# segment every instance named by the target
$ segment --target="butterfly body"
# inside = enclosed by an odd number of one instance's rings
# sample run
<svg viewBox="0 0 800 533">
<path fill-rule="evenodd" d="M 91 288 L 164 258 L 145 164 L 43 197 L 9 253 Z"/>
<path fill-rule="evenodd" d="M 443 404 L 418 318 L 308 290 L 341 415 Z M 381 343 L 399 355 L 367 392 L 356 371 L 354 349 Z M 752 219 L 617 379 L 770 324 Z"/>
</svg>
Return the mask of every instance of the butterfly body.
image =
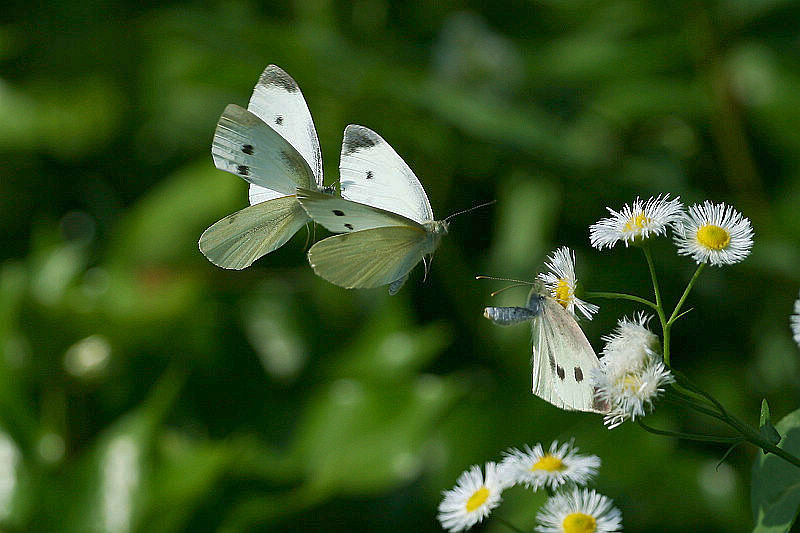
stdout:
<svg viewBox="0 0 800 533">
<path fill-rule="evenodd" d="M 506 326 L 528 321 L 532 323 L 532 393 L 562 409 L 601 413 L 606 409 L 597 401 L 590 377 L 592 370 L 599 367 L 600 363 L 594 351 L 573 316 L 569 313 L 554 299 L 543 292 L 541 287 L 535 286 L 530 293 L 525 307 L 487 307 L 483 315 L 496 324 Z"/>
</svg>

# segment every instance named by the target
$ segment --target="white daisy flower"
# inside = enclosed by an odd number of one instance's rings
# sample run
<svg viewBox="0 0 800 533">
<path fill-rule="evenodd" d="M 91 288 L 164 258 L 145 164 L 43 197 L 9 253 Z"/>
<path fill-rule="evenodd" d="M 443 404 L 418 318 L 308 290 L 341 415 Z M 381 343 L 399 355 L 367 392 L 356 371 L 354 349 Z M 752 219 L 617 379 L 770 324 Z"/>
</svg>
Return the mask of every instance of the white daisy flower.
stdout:
<svg viewBox="0 0 800 533">
<path fill-rule="evenodd" d="M 618 321 L 618 325 L 612 333 L 601 338 L 606 343 L 602 351 L 601 363 L 605 366 L 604 372 L 618 375 L 641 370 L 648 362 L 661 360 L 661 349 L 659 337 L 650 331 L 647 325 L 652 318 L 641 311 L 631 319 L 624 317 Z"/>
<path fill-rule="evenodd" d="M 444 498 L 438 508 L 439 513 L 437 517 L 443 528 L 451 532 L 457 532 L 467 530 L 485 518 L 501 501 L 501 493 L 508 484 L 497 466 L 494 462 L 488 462 L 485 469 L 486 473 L 485 480 L 479 465 L 475 465 L 460 475 L 454 488 L 444 492 Z"/>
<path fill-rule="evenodd" d="M 604 365 L 593 371 L 592 378 L 598 400 L 609 406 L 609 411 L 604 418 L 604 423 L 609 429 L 613 429 L 620 425 L 626 420 L 634 420 L 638 417 L 642 417 L 652 410 L 654 401 L 664 392 L 664 386 L 675 381 L 670 371 L 661 361 L 652 359 L 639 369 L 631 369 L 625 372 L 618 368 L 612 368 Z"/>
<path fill-rule="evenodd" d="M 550 445 L 549 451 L 545 452 L 541 444 L 537 443 L 533 448 L 526 445 L 523 451 L 513 448 L 505 452 L 505 458 L 501 464 L 501 468 L 505 470 L 504 474 L 515 484 L 521 484 L 528 488 L 538 489 L 544 487 L 554 490 L 567 483 L 579 485 L 585 485 L 590 479 L 596 475 L 601 463 L 600 457 L 592 455 L 578 455 L 578 448 L 571 442 L 560 444 L 556 441 Z"/>
<path fill-rule="evenodd" d="M 575 295 L 577 280 L 574 269 L 575 258 L 574 253 L 567 247 L 561 247 L 553 252 L 549 257 L 545 265 L 551 272 L 541 273 L 537 276 L 550 292 L 555 300 L 574 316 L 576 315 L 576 308 L 589 320 L 599 310 L 599 306 L 578 299 Z"/>
<path fill-rule="evenodd" d="M 698 263 L 708 263 L 715 265 L 733 264 L 744 260 L 749 254 L 753 244 L 753 231 L 750 221 L 733 208 L 722 203 L 716 204 L 707 201 L 702 204 L 694 204 L 683 217 L 676 233 L 675 241 L 680 255 L 690 256 Z"/>
<path fill-rule="evenodd" d="M 647 239 L 651 237 L 666 234 L 667 229 L 678 222 L 683 212 L 683 207 L 678 198 L 670 200 L 668 194 L 650 198 L 645 202 L 637 198 L 632 205 L 625 204 L 620 212 L 607 208 L 612 216 L 602 219 L 590 227 L 590 241 L 592 246 L 601 250 L 605 247 L 612 248 L 618 241 L 623 241 L 626 246 L 636 241 Z"/>
<path fill-rule="evenodd" d="M 794 314 L 790 318 L 790 322 L 794 340 L 800 346 L 800 298 L 795 301 L 794 308 Z"/>
<path fill-rule="evenodd" d="M 571 491 L 557 494 L 548 499 L 537 516 L 538 524 L 535 531 L 542 533 L 609 533 L 622 531 L 622 516 L 620 511 L 613 506 L 613 501 L 606 497 L 597 493 L 593 490 L 575 488 Z"/>
</svg>

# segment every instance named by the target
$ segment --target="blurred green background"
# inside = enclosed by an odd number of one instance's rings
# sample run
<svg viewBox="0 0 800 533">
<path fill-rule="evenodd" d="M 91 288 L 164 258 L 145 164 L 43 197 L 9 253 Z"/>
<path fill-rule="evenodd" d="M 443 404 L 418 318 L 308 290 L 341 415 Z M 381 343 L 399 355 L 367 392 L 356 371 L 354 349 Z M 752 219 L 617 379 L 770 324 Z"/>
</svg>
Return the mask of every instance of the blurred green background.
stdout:
<svg viewBox="0 0 800 533">
<path fill-rule="evenodd" d="M 757 237 L 751 258 L 735 267 L 707 269 L 687 304 L 695 309 L 674 330 L 673 363 L 755 425 L 762 396 L 768 398 L 776 420 L 800 404 L 797 351 L 787 323 L 800 283 L 800 127 L 800 5 L 782 0 L 655 3 L 644 0 L 499 2 L 434 1 L 160 2 L 12 2 L 0 14 L 0 522 L 3 531 L 148 532 L 194 531 L 440 531 L 435 514 L 441 495 L 469 465 L 495 459 L 509 446 L 575 437 L 580 448 L 604 460 L 595 486 L 621 507 L 626 531 L 747 531 L 752 525 L 747 496 L 754 448 L 740 447 L 718 468 L 723 448 L 654 437 L 632 424 L 607 432 L 597 416 L 561 412 L 529 394 L 529 328 L 498 329 L 480 316 L 484 305 L 521 304 L 526 288 L 489 298 L 502 283 L 473 280 L 476 274 L 532 278 L 549 252 L 561 244 L 576 249 L 579 276 L 587 289 L 651 294 L 645 263 L 637 249 L 596 252 L 588 247 L 588 226 L 625 202 L 669 191 L 689 204 L 707 199 L 730 202 L 752 220 Z M 421 178 L 438 217 L 495 198 L 496 205 L 455 219 L 424 283 L 419 267 L 397 297 L 380 290 L 346 291 L 314 277 L 304 258 L 305 232 L 243 272 L 213 267 L 196 248 L 200 233 L 215 220 L 246 205 L 246 183 L 213 167 L 209 147 L 217 119 L 227 103 L 245 105 L 262 68 L 277 63 L 299 81 L 319 131 L 328 183 L 336 180 L 342 129 L 349 123 L 364 124 L 384 135 Z M 663 238 L 655 247 L 665 298 L 675 302 L 695 267 Z M 530 531 L 542 497 L 514 488 L 496 513 Z M 674 431 L 723 431 L 708 421 L 661 405 L 651 423 Z M 584 327 L 596 349 L 619 317 L 638 308 L 602 300 L 600 314 Z M 507 531 L 491 519 L 482 531 Z"/>
</svg>

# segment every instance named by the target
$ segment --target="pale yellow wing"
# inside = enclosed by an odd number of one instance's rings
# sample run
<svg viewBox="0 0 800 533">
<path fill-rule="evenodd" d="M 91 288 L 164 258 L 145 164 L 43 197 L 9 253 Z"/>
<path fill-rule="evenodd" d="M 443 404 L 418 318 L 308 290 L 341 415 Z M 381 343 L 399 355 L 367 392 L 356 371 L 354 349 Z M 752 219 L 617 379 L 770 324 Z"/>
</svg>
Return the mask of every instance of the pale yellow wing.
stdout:
<svg viewBox="0 0 800 533">
<path fill-rule="evenodd" d="M 409 226 L 390 226 L 334 235 L 316 243 L 308 252 L 308 259 L 316 274 L 330 282 L 345 288 L 371 288 L 389 284 L 403 278 L 422 259 L 428 235 L 424 228 Z"/>
</svg>

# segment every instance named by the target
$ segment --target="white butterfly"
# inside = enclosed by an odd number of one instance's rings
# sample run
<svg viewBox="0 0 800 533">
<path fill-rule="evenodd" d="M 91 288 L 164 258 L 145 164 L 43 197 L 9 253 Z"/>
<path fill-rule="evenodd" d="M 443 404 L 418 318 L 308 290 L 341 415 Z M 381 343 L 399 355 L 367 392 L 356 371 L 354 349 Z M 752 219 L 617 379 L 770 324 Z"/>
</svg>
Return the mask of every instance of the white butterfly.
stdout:
<svg viewBox="0 0 800 533">
<path fill-rule="evenodd" d="M 200 251 L 215 265 L 230 269 L 242 269 L 248 267 L 257 259 L 283 245 L 310 219 L 296 199 L 296 187 L 313 190 L 331 192 L 323 187 L 322 161 L 318 138 L 308 107 L 297 84 L 286 72 L 274 65 L 268 65 L 254 88 L 247 110 L 233 104 L 227 106 L 218 123 L 212 145 L 213 160 L 217 168 L 237 175 L 249 182 L 249 206 L 220 220 L 204 231 L 199 240 Z"/>
<path fill-rule="evenodd" d="M 571 314 L 546 292 L 539 283 L 534 283 L 525 307 L 486 307 L 483 315 L 496 324 L 505 326 L 532 320 L 533 353 L 532 358 L 532 393 L 561 409 L 600 413 L 604 413 L 608 410 L 595 396 L 595 390 L 591 383 L 591 372 L 601 364 L 585 335 Z"/>
<path fill-rule="evenodd" d="M 448 228 L 448 221 L 435 221 L 428 198 L 417 177 L 390 145 L 375 132 L 363 126 L 350 125 L 345 129 L 340 162 L 340 187 L 342 198 L 327 196 L 316 191 L 298 189 L 298 199 L 314 221 L 321 224 L 331 231 L 340 234 L 322 240 L 311 247 L 308 253 L 309 262 L 318 275 L 334 284 L 347 288 L 371 288 L 389 284 L 389 292 L 394 295 L 401 287 L 416 264 L 434 252 Z"/>
</svg>

